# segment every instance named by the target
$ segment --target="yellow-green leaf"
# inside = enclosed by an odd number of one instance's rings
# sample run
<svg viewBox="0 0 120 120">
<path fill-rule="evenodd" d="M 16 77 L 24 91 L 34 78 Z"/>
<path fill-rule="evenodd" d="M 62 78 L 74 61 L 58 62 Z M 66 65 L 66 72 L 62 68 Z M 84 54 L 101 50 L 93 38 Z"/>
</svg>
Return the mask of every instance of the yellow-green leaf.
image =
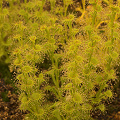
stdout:
<svg viewBox="0 0 120 120">
<path fill-rule="evenodd" d="M 34 92 L 31 96 L 32 100 L 38 100 L 42 98 L 42 95 L 40 93 L 36 92 Z"/>
<path fill-rule="evenodd" d="M 76 92 L 75 92 L 73 96 L 73 101 L 77 103 L 81 103 L 79 104 L 83 103 L 83 99 L 80 93 Z"/>
<path fill-rule="evenodd" d="M 96 58 L 91 58 L 91 63 L 95 65 L 99 62 L 98 61 Z"/>
<path fill-rule="evenodd" d="M 40 108 L 36 111 L 38 112 L 34 114 L 37 116 L 41 116 L 45 114 L 43 113 L 45 112 L 43 108 Z"/>
<path fill-rule="evenodd" d="M 37 36 L 30 36 L 29 39 L 34 43 L 35 43 L 36 37 Z"/>
<path fill-rule="evenodd" d="M 111 98 L 112 97 L 112 93 L 111 90 L 107 90 L 104 94 L 108 97 Z"/>
<path fill-rule="evenodd" d="M 113 51 L 111 55 L 112 58 L 116 59 L 119 55 L 117 52 Z"/>
<path fill-rule="evenodd" d="M 72 83 L 68 83 L 65 87 L 66 90 L 68 90 L 72 89 Z"/>
<path fill-rule="evenodd" d="M 31 72 L 31 70 L 32 70 L 30 66 L 26 66 L 22 67 L 23 72 L 26 73 Z"/>
<path fill-rule="evenodd" d="M 104 104 L 102 104 L 98 106 L 99 109 L 104 112 L 105 111 L 105 107 Z"/>
<path fill-rule="evenodd" d="M 35 45 L 35 51 L 37 52 L 41 51 L 42 47 L 41 49 L 41 45 Z"/>
</svg>

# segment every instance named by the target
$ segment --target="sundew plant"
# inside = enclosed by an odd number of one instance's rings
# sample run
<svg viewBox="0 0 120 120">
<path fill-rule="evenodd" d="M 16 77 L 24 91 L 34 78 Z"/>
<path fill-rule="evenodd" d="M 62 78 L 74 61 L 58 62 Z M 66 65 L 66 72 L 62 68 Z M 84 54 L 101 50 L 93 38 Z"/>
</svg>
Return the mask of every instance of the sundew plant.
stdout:
<svg viewBox="0 0 120 120">
<path fill-rule="evenodd" d="M 0 23 L 1 21 L 0 32 L 1 36 L 0 41 L 2 43 L 0 49 L 0 58 L 4 53 L 7 57 L 6 61 L 10 63 L 9 67 L 11 72 L 14 71 L 16 75 L 17 86 L 19 89 L 19 101 L 21 102 L 19 109 L 24 111 L 28 110 L 30 112 L 25 116 L 25 120 L 92 120 L 90 113 L 92 110 L 99 109 L 104 113 L 106 109 L 103 100 L 109 100 L 114 97 L 112 90 L 108 84 L 109 80 L 116 80 L 116 70 L 113 68 L 117 65 L 119 66 L 120 41 L 119 30 L 120 24 L 118 20 L 120 16 L 120 3 L 118 0 L 115 4 L 114 0 L 90 0 L 88 1 L 90 5 L 86 8 L 86 1 L 82 0 L 82 6 L 77 7 L 74 12 L 69 11 L 69 7 L 76 2 L 73 0 L 63 0 L 62 2 L 59 0 L 12 0 L 4 1 L 4 0 L 0 2 Z M 75 11 L 81 12 L 81 16 L 77 17 Z M 105 9 L 102 5 L 103 1 L 106 6 Z M 6 45 L 8 49 L 4 49 Z M 6 36 L 8 36 L 5 41 L 4 41 Z"/>
</svg>

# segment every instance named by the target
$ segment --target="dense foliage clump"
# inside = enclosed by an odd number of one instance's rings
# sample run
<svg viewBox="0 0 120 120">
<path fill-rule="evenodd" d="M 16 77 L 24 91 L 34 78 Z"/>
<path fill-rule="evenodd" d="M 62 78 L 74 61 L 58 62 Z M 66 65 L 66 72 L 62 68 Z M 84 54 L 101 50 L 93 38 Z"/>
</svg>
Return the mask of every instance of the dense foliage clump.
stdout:
<svg viewBox="0 0 120 120">
<path fill-rule="evenodd" d="M 120 13 L 119 2 L 116 3 L 112 0 L 90 0 L 88 1 L 82 0 L 81 6 L 75 8 L 74 12 L 70 11 L 69 10 L 72 5 L 74 5 L 75 1 L 69 0 L 63 0 L 62 2 L 58 0 L 27 0 L 21 1 L 17 0 L 7 1 L 9 2 L 3 0 L 0 4 L 0 22 L 2 23 L 0 29 L 1 38 L 0 39 L 1 44 L 0 55 L 0 60 L 3 61 L 3 55 L 6 63 L 10 63 L 9 67 L 11 72 L 14 71 L 16 72 L 16 80 L 20 83 L 16 86 L 19 88 L 19 100 L 21 101 L 20 110 L 28 110 L 30 113 L 26 115 L 25 119 L 32 120 L 48 120 L 46 119 L 55 120 L 53 119 L 60 120 L 88 120 L 92 119 L 89 112 L 95 109 L 100 109 L 103 113 L 106 109 L 102 101 L 107 99 L 111 99 L 114 97 L 112 90 L 108 84 L 109 80 L 116 80 L 116 70 L 114 69 L 116 65 L 119 65 L 120 42 L 119 37 L 119 24 L 118 20 Z M 75 11 L 81 12 L 81 16 L 77 16 Z M 107 6 L 107 7 L 103 9 L 102 3 L 104 2 Z M 86 8 L 86 3 L 87 1 L 90 5 Z M 103 11 L 106 9 L 107 12 Z M 106 25 L 104 28 L 104 23 Z"/>
</svg>

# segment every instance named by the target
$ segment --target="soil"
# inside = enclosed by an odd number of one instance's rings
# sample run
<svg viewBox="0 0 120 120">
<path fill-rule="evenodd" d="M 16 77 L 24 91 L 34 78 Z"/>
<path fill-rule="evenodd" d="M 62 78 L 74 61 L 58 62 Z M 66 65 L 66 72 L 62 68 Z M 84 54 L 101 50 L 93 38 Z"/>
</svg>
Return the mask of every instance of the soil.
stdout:
<svg viewBox="0 0 120 120">
<path fill-rule="evenodd" d="M 0 120 L 23 120 L 23 119 L 25 115 L 26 114 L 30 112 L 26 111 L 20 111 L 18 108 L 20 104 L 20 102 L 18 100 L 18 96 L 15 92 L 15 91 L 14 87 L 10 84 L 5 84 L 4 78 L 3 80 L 1 77 L 0 82 Z"/>
</svg>

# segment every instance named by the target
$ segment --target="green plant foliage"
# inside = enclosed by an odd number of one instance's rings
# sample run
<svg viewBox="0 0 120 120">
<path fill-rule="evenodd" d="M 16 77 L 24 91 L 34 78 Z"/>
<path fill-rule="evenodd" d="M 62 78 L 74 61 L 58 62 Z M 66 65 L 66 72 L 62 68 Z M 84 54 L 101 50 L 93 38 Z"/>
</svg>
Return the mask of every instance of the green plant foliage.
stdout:
<svg viewBox="0 0 120 120">
<path fill-rule="evenodd" d="M 65 87 L 64 89 L 69 90 L 73 89 L 72 88 L 72 83 L 68 83 Z"/>
<path fill-rule="evenodd" d="M 99 109 L 104 112 L 105 111 L 105 107 L 104 104 L 102 104 L 98 106 Z"/>
<path fill-rule="evenodd" d="M 39 116 L 43 116 L 44 114 L 44 109 L 39 109 L 37 113 L 38 114 L 34 114 L 39 117 Z"/>
<path fill-rule="evenodd" d="M 76 11 L 80 11 L 82 15 L 78 19 L 74 12 L 71 12 L 70 7 L 76 2 L 72 0 L 64 0 L 60 2 L 59 0 L 32 0 L 28 1 L 26 0 L 22 3 L 18 0 L 16 1 L 12 0 L 8 1 L 10 5 L 8 8 L 2 5 L 3 0 L 0 4 L 0 62 L 10 63 L 9 67 L 12 72 L 15 71 L 16 73 L 16 78 L 19 83 L 18 88 L 20 89 L 19 100 L 21 104 L 19 108 L 22 110 L 27 110 L 31 112 L 26 115 L 25 119 L 32 120 L 78 120 L 82 119 L 87 120 L 92 119 L 90 116 L 90 111 L 96 108 L 101 110 L 103 113 L 106 109 L 102 101 L 103 99 L 112 98 L 112 91 L 107 83 L 111 79 L 116 79 L 114 67 L 119 62 L 120 46 L 119 23 L 117 20 L 120 15 L 119 5 L 113 5 L 111 1 L 105 0 L 104 1 L 108 6 L 106 11 L 104 13 L 104 8 L 100 5 L 102 4 L 100 0 L 90 0 L 91 6 L 86 8 L 86 1 L 82 0 L 82 8 L 76 8 Z M 107 24 L 105 28 L 103 25 L 103 22 Z M 98 86 L 98 90 L 96 92 L 96 86 Z"/>
<path fill-rule="evenodd" d="M 74 105 L 72 104 L 66 104 L 65 107 L 65 111 L 69 113 L 72 113 L 74 110 Z"/>
<path fill-rule="evenodd" d="M 41 46 L 39 45 L 35 45 L 35 51 L 37 52 L 41 51 Z"/>
<path fill-rule="evenodd" d="M 32 70 L 30 66 L 24 66 L 23 68 L 22 66 L 23 73 L 27 73 L 32 71 L 30 70 Z"/>
<path fill-rule="evenodd" d="M 35 43 L 36 37 L 37 36 L 30 36 L 30 40 L 34 43 Z"/>
<path fill-rule="evenodd" d="M 73 97 L 73 101 L 76 103 L 81 103 L 79 104 L 83 103 L 83 99 L 80 93 L 75 92 Z"/>
<path fill-rule="evenodd" d="M 112 97 L 112 93 L 111 90 L 107 90 L 104 94 L 108 97 L 111 98 Z"/>
<path fill-rule="evenodd" d="M 86 103 L 87 104 L 83 104 L 82 107 L 82 109 L 84 110 L 88 109 L 86 110 L 91 110 L 92 108 L 92 106 L 91 105 Z"/>
<path fill-rule="evenodd" d="M 36 92 L 37 93 L 34 93 L 31 95 L 31 99 L 34 100 L 38 100 L 42 98 L 42 95 L 41 94 Z"/>
<path fill-rule="evenodd" d="M 54 116 L 59 120 L 62 120 L 61 116 L 60 118 L 60 113 L 59 109 L 57 109 L 53 111 Z"/>
</svg>

